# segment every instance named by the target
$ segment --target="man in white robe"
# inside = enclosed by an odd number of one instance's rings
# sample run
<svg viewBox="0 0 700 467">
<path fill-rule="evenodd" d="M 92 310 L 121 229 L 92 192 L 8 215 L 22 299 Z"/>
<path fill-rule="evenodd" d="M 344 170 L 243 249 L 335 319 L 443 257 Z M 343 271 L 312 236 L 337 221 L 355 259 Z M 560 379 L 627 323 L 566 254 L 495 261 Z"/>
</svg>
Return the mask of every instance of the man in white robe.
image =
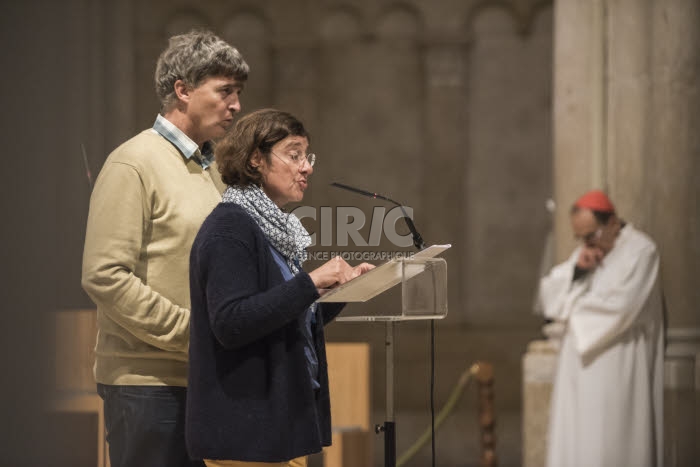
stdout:
<svg viewBox="0 0 700 467">
<path fill-rule="evenodd" d="M 613 205 L 603 192 L 592 191 L 579 198 L 571 210 L 572 227 L 581 244 L 565 262 L 555 267 L 540 283 L 540 303 L 546 317 L 564 323 L 566 328 L 561 348 L 551 405 L 547 463 L 548 467 L 632 467 L 661 466 L 663 462 L 663 379 L 664 324 L 662 298 L 658 279 L 659 259 L 656 246 L 648 236 L 618 218 Z"/>
</svg>

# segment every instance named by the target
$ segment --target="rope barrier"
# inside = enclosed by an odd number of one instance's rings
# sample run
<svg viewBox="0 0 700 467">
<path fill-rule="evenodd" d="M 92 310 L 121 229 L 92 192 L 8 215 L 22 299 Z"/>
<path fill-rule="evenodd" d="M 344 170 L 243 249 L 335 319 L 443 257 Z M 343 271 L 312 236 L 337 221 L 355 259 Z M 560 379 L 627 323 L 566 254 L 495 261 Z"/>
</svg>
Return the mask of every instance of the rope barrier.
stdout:
<svg viewBox="0 0 700 467">
<path fill-rule="evenodd" d="M 474 376 L 478 374 L 480 368 L 479 363 L 475 363 L 461 374 L 457 383 L 451 392 L 447 400 L 436 417 L 435 422 L 435 430 L 437 430 L 447 418 L 460 400 L 465 388 Z M 410 460 L 425 444 L 431 440 L 431 426 L 428 426 L 421 435 L 397 460 L 397 467 L 400 467 Z"/>
</svg>

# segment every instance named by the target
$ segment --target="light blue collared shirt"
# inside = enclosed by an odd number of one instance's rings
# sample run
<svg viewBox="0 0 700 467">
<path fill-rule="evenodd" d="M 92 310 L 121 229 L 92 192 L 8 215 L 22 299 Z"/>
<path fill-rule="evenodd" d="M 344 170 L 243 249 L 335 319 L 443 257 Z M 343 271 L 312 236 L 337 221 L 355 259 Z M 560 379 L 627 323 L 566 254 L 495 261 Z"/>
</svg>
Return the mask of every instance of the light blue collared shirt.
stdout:
<svg viewBox="0 0 700 467">
<path fill-rule="evenodd" d="M 315 312 L 315 304 L 312 304 L 306 311 L 302 318 L 303 324 L 302 329 L 305 341 L 304 346 L 304 351 L 307 362 L 307 366 L 313 389 L 318 390 L 320 387 L 318 372 L 319 373 L 318 359 L 314 347 L 313 329 L 315 326 L 316 321 Z M 294 277 L 292 272 L 281 253 L 273 247 L 269 246 L 273 256 L 283 276 L 284 280 L 288 281 Z"/>
<path fill-rule="evenodd" d="M 152 128 L 158 133 L 174 145 L 182 154 L 185 158 L 189 159 L 193 158 L 197 162 L 206 170 L 213 162 L 214 158 L 213 149 L 213 145 L 208 141 L 204 143 L 201 152 L 197 144 L 183 132 L 163 116 L 158 114 L 155 122 Z"/>
</svg>

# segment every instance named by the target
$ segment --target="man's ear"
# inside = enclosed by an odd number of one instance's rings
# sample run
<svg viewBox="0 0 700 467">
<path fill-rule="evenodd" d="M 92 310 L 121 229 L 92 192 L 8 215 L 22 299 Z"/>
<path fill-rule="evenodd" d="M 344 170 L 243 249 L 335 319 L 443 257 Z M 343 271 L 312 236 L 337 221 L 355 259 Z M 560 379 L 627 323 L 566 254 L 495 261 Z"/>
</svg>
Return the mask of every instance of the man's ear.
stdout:
<svg viewBox="0 0 700 467">
<path fill-rule="evenodd" d="M 191 93 L 192 89 L 182 80 L 177 80 L 174 84 L 175 93 L 178 99 L 179 100 L 186 103 L 189 103 Z"/>
</svg>

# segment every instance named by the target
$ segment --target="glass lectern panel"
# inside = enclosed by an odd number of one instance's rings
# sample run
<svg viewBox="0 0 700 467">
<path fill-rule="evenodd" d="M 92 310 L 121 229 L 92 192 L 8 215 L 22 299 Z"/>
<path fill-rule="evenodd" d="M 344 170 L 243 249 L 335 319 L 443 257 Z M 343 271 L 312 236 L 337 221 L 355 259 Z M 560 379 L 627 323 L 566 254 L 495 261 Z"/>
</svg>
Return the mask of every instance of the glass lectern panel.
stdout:
<svg viewBox="0 0 700 467">
<path fill-rule="evenodd" d="M 438 258 L 415 258 L 408 259 L 396 259 L 384 264 L 322 296 L 318 302 L 364 302 L 401 283 L 401 302 L 392 307 L 383 307 L 379 310 L 368 312 L 367 307 L 346 307 L 336 320 L 341 321 L 392 321 L 442 319 L 447 315 L 447 266 L 445 260 Z"/>
</svg>

